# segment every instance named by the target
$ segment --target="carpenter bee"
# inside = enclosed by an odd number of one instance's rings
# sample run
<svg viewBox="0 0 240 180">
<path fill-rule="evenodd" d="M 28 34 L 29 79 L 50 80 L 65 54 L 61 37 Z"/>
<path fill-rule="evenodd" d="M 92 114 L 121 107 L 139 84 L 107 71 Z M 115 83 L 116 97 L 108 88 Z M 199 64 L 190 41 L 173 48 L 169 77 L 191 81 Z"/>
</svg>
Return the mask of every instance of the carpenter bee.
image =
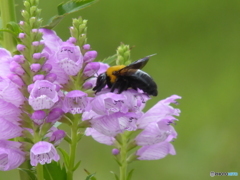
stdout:
<svg viewBox="0 0 240 180">
<path fill-rule="evenodd" d="M 134 62 L 127 66 L 121 65 L 113 66 L 108 68 L 106 72 L 99 75 L 97 79 L 96 85 L 93 89 L 96 93 L 101 91 L 106 85 L 110 88 L 110 92 L 114 92 L 115 89 L 117 89 L 119 94 L 126 90 L 130 88 L 137 90 L 137 88 L 140 89 L 148 95 L 157 96 L 158 92 L 157 90 L 157 86 L 153 79 L 145 72 L 141 70 L 147 63 L 149 59 L 152 55 L 145 57 Z"/>
</svg>

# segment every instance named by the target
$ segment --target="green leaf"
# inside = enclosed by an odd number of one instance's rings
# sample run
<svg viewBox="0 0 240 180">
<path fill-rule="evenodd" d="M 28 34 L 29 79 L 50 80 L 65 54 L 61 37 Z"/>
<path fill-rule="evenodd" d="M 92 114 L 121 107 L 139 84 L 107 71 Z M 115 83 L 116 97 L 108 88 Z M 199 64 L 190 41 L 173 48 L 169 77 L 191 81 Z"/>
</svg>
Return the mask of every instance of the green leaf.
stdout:
<svg viewBox="0 0 240 180">
<path fill-rule="evenodd" d="M 74 171 L 78 168 L 81 163 L 81 161 L 80 161 L 74 166 L 73 171 Z"/>
<path fill-rule="evenodd" d="M 70 1 L 63 3 L 58 6 L 58 15 L 63 15 L 71 13 L 76 12 L 91 5 L 97 1 L 95 0 L 73 0 L 71 1 Z"/>
<path fill-rule="evenodd" d="M 12 22 L 8 22 L 7 27 L 9 29 L 14 32 L 14 33 L 16 36 L 21 32 L 22 32 L 18 24 L 18 23 L 11 21 Z"/>
<path fill-rule="evenodd" d="M 88 170 L 84 169 L 84 170 L 88 175 L 86 178 L 86 180 L 98 180 L 94 177 L 95 173 L 91 174 Z"/>
<path fill-rule="evenodd" d="M 112 173 L 115 177 L 116 180 L 119 180 L 119 178 L 115 172 L 111 171 L 109 172 Z"/>
<path fill-rule="evenodd" d="M 56 15 L 51 18 L 50 19 L 47 25 L 43 26 L 43 28 L 52 29 L 67 15 L 78 11 L 84 8 L 88 7 L 94 3 L 98 1 L 96 0 L 71 0 L 64 3 L 59 4 L 57 8 L 58 10 L 58 15 Z"/>
<path fill-rule="evenodd" d="M 47 180 L 65 180 L 67 179 L 67 175 L 66 171 L 65 166 L 63 166 L 61 167 L 60 163 L 53 161 L 51 161 L 53 162 L 49 164 L 45 164 L 44 167 L 44 178 Z"/>
<path fill-rule="evenodd" d="M 128 173 L 127 180 L 131 180 L 131 179 L 134 169 L 133 169 Z"/>
<path fill-rule="evenodd" d="M 61 23 L 59 22 L 65 17 L 63 15 L 61 16 L 56 15 L 51 18 L 50 19 L 47 25 L 45 25 L 42 27 L 48 29 L 52 29 L 59 24 L 57 23 Z"/>
<path fill-rule="evenodd" d="M 102 60 L 102 63 L 105 63 L 111 65 L 116 65 L 116 62 L 117 54 L 115 54 L 113 55 L 108 57 Z"/>
<path fill-rule="evenodd" d="M 92 174 L 88 176 L 87 176 L 85 180 L 95 180 L 97 179 L 93 176 L 96 174 Z"/>
<path fill-rule="evenodd" d="M 64 161 L 64 162 L 68 168 L 69 165 L 69 160 L 70 158 L 68 154 L 65 150 L 61 148 L 57 148 L 61 153 L 63 157 Z"/>
<path fill-rule="evenodd" d="M 36 176 L 33 171 L 29 170 L 30 169 L 18 168 L 18 170 L 20 170 L 28 174 L 28 175 L 31 180 L 37 180 Z"/>
</svg>

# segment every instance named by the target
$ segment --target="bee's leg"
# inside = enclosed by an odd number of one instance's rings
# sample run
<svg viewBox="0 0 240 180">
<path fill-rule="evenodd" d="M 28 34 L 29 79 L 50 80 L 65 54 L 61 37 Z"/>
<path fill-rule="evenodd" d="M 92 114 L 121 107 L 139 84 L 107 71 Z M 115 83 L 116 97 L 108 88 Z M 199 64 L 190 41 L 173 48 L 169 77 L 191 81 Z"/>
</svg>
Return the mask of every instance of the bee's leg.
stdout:
<svg viewBox="0 0 240 180">
<path fill-rule="evenodd" d="M 118 92 L 119 94 L 128 89 L 128 81 L 124 80 L 122 80 L 121 85 L 120 87 L 119 85 Z"/>
<path fill-rule="evenodd" d="M 112 86 L 110 90 L 110 92 L 114 92 L 114 90 L 118 88 L 119 85 L 117 80 L 113 85 L 112 83 Z"/>
</svg>

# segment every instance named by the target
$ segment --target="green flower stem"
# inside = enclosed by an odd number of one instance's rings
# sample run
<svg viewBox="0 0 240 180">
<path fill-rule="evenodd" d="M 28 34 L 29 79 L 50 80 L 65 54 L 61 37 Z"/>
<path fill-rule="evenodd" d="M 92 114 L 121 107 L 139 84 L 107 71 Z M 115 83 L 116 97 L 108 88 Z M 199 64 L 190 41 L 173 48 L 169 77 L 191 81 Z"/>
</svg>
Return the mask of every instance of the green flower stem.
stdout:
<svg viewBox="0 0 240 180">
<path fill-rule="evenodd" d="M 73 176 L 75 161 L 76 151 L 78 140 L 78 124 L 81 118 L 78 114 L 77 114 L 73 120 L 73 123 L 71 129 L 71 141 L 72 139 L 70 146 L 70 155 L 69 164 L 67 170 L 68 168 L 67 176 L 67 180 L 73 180 Z"/>
<path fill-rule="evenodd" d="M 37 172 L 37 179 L 40 180 L 44 180 L 43 171 L 43 165 L 42 165 L 38 163 L 37 168 L 36 166 Z"/>
<path fill-rule="evenodd" d="M 17 22 L 16 21 L 15 7 L 14 0 L 0 0 L 0 6 L 1 16 L 2 24 L 2 28 L 5 29 L 7 28 L 7 24 L 11 21 Z M 5 48 L 11 52 L 15 51 L 16 43 L 12 35 L 13 34 L 11 34 L 7 32 L 3 32 L 3 40 L 2 44 L 4 48 Z"/>
<path fill-rule="evenodd" d="M 122 140 L 120 152 L 120 165 L 121 163 L 120 170 L 120 179 L 118 180 L 126 180 L 127 178 L 127 165 L 128 167 L 127 158 L 127 144 L 128 138 L 126 137 L 128 137 L 126 133 L 128 133 L 126 132 L 122 134 L 121 135 L 121 140 Z"/>
<path fill-rule="evenodd" d="M 25 172 L 21 170 L 19 170 L 19 172 L 20 180 L 31 180 L 31 179 L 26 172 Z M 20 167 L 20 168 L 25 169 L 30 169 L 31 167 L 30 162 L 28 161 L 26 161 L 22 163 Z"/>
</svg>

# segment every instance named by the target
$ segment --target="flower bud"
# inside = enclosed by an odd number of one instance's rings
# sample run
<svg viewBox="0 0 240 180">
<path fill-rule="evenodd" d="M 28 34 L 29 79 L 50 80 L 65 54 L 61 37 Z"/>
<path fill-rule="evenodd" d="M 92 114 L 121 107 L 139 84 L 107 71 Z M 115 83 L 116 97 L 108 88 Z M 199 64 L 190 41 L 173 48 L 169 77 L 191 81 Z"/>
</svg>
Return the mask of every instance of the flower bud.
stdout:
<svg viewBox="0 0 240 180">
<path fill-rule="evenodd" d="M 41 53 L 35 53 L 34 52 L 33 57 L 35 60 L 39 60 L 41 57 Z"/>
<path fill-rule="evenodd" d="M 44 119 L 46 116 L 46 115 L 45 111 L 41 110 L 38 110 L 34 112 L 31 116 L 31 117 L 35 123 L 39 125 L 43 124 L 44 120 Z"/>
<path fill-rule="evenodd" d="M 26 34 L 25 36 L 25 33 L 19 33 L 19 34 L 18 38 L 22 39 L 25 38 Z"/>
<path fill-rule="evenodd" d="M 14 61 L 20 64 L 24 63 L 25 61 L 25 59 L 23 55 L 14 55 L 13 58 Z"/>
<path fill-rule="evenodd" d="M 114 155 L 118 155 L 120 151 L 118 150 L 120 149 L 114 149 L 116 148 L 112 149 L 112 154 Z"/>
<path fill-rule="evenodd" d="M 21 87 L 24 86 L 24 82 L 23 81 L 19 76 L 15 74 L 12 74 L 7 77 L 13 82 Z"/>
<path fill-rule="evenodd" d="M 86 50 L 90 50 L 91 48 L 90 44 L 85 44 L 84 46 L 83 44 L 83 49 Z"/>
<path fill-rule="evenodd" d="M 46 122 L 50 123 L 54 123 L 60 119 L 64 113 L 62 109 L 59 108 L 55 108 L 51 110 L 46 119 Z"/>
<path fill-rule="evenodd" d="M 44 64 L 42 67 L 42 70 L 48 73 L 49 72 L 52 70 L 52 65 L 50 64 L 46 64 L 48 63 Z"/>
<path fill-rule="evenodd" d="M 17 48 L 18 52 L 19 50 L 20 52 L 25 50 L 26 46 L 21 44 L 18 44 L 16 48 Z"/>
<path fill-rule="evenodd" d="M 88 63 L 93 61 L 97 56 L 97 51 L 89 51 L 85 53 L 83 59 L 85 63 Z"/>
<path fill-rule="evenodd" d="M 31 64 L 30 68 L 32 72 L 38 72 L 41 68 L 41 64 L 40 64 L 34 63 L 36 64 Z"/>
<path fill-rule="evenodd" d="M 45 76 L 41 74 L 37 74 L 39 75 L 35 75 L 33 78 L 33 80 L 34 82 L 38 80 L 44 80 Z"/>
<path fill-rule="evenodd" d="M 72 37 L 71 37 L 66 41 L 73 44 L 77 43 L 76 42 L 76 38 Z"/>
<path fill-rule="evenodd" d="M 53 82 L 57 79 L 57 75 L 54 73 L 50 73 L 46 75 L 45 80 L 47 80 L 51 82 Z"/>
</svg>

